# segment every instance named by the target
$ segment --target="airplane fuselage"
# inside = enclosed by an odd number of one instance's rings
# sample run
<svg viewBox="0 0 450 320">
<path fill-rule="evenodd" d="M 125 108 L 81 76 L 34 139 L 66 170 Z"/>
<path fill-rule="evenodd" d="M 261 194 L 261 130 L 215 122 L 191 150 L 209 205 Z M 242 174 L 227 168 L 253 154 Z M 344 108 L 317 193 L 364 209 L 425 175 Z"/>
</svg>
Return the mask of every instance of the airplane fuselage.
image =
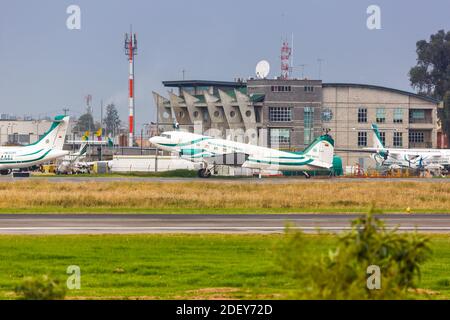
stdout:
<svg viewBox="0 0 450 320">
<path fill-rule="evenodd" d="M 258 169 L 284 171 L 304 171 L 322 169 L 329 169 L 332 163 L 326 163 L 321 160 L 321 153 L 329 150 L 322 150 L 322 147 L 332 149 L 331 138 L 317 141 L 324 141 L 324 145 L 312 145 L 311 148 L 316 152 L 308 153 L 300 153 L 288 152 L 249 144 L 188 133 L 174 132 L 168 132 L 159 137 L 152 138 L 151 142 L 164 150 L 177 153 L 182 157 L 191 161 L 206 162 L 216 162 L 221 157 L 225 157 L 225 163 L 218 163 L 228 165 L 233 163 L 235 155 L 241 155 L 245 158 L 241 167 Z"/>
<path fill-rule="evenodd" d="M 26 168 L 30 167 L 54 160 L 67 154 L 67 151 L 48 149 L 43 148 L 25 147 L 0 147 L 0 170 L 5 170 L 19 168 Z"/>
<path fill-rule="evenodd" d="M 437 149 L 398 149 L 388 148 L 376 154 L 374 158 L 380 165 L 389 166 L 397 165 L 401 167 L 420 168 L 431 166 L 450 166 L 450 150 L 444 149 L 441 150 Z M 386 160 L 383 153 L 387 154 Z"/>
</svg>

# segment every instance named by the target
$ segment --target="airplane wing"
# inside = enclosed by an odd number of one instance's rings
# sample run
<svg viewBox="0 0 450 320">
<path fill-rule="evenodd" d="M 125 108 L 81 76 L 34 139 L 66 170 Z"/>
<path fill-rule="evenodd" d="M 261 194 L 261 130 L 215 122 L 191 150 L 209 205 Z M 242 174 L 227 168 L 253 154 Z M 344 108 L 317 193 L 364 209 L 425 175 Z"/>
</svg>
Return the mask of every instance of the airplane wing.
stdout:
<svg viewBox="0 0 450 320">
<path fill-rule="evenodd" d="M 376 153 L 381 151 L 380 149 L 372 148 L 354 149 L 336 148 L 333 150 L 336 152 L 345 152 L 362 153 Z"/>
<path fill-rule="evenodd" d="M 185 151 L 182 149 L 180 153 L 180 157 L 184 159 L 196 162 L 206 162 L 212 164 L 219 165 L 238 166 L 242 166 L 244 162 L 248 159 L 248 155 L 244 153 L 213 153 L 206 151 L 192 152 L 191 150 Z"/>
</svg>

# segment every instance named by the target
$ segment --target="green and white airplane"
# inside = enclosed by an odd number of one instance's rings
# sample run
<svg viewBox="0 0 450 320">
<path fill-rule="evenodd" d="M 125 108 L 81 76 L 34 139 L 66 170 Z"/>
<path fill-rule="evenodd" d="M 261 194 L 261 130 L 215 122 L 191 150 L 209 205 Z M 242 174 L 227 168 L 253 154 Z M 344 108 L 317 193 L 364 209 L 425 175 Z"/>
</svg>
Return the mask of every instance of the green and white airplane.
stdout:
<svg viewBox="0 0 450 320">
<path fill-rule="evenodd" d="M 240 166 L 247 168 L 265 170 L 288 171 L 300 171 L 308 178 L 310 177 L 307 171 L 323 169 L 329 169 L 332 167 L 334 152 L 334 140 L 327 134 L 321 136 L 317 138 L 302 152 L 289 152 L 248 144 L 210 137 L 192 133 L 179 131 L 171 131 L 151 138 L 150 142 L 154 145 L 163 150 L 176 153 L 185 159 L 195 162 L 200 162 L 202 166 L 198 173 L 200 177 L 206 178 L 210 176 L 213 168 L 217 165 Z"/>
<path fill-rule="evenodd" d="M 365 151 L 372 153 L 372 157 L 379 165 L 387 167 L 398 168 L 403 167 L 419 169 L 442 169 L 447 166 L 450 166 L 450 149 L 414 149 L 386 148 L 382 142 L 378 127 L 376 124 L 372 124 L 373 138 L 373 148 L 364 148 Z"/>
<path fill-rule="evenodd" d="M 69 122 L 69 116 L 56 116 L 49 130 L 35 143 L 25 146 L 10 146 L 0 147 L 0 174 L 5 175 L 10 174 L 13 169 L 27 168 L 51 161 L 64 156 L 68 154 L 68 151 L 62 151 Z"/>
</svg>

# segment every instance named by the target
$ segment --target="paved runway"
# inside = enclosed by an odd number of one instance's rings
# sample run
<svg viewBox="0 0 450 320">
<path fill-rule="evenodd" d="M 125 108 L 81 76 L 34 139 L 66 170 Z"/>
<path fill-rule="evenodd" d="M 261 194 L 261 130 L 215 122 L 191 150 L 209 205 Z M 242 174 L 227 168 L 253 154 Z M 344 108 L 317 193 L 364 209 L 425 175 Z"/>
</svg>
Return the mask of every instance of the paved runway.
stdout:
<svg viewBox="0 0 450 320">
<path fill-rule="evenodd" d="M 107 215 L 58 214 L 50 215 L 46 214 L 34 215 L 5 214 L 0 216 L 0 234 L 98 234 L 187 233 L 279 233 L 284 231 L 286 223 L 291 223 L 294 228 L 310 233 L 321 231 L 334 233 L 350 230 L 350 221 L 355 219 L 358 215 L 328 214 L 250 215 L 185 215 L 165 214 L 157 215 L 153 214 Z M 427 233 L 450 233 L 450 214 L 423 214 L 403 215 L 388 214 L 380 216 L 386 223 L 389 228 L 399 226 L 399 230 L 406 232 L 416 230 Z"/>
</svg>

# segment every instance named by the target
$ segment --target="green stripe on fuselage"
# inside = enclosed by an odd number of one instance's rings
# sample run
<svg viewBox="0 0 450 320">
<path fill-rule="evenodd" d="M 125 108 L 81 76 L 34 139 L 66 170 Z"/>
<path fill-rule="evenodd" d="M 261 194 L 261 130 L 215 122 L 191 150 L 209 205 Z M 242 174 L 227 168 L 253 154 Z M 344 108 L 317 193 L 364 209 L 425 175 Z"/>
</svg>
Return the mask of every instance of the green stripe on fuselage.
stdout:
<svg viewBox="0 0 450 320">
<path fill-rule="evenodd" d="M 165 143 L 158 143 L 162 146 L 171 147 L 179 147 L 188 146 L 194 144 L 195 144 L 202 141 L 212 139 L 209 137 L 205 137 L 203 138 L 202 138 L 186 142 L 177 144 Z"/>
<path fill-rule="evenodd" d="M 313 159 L 310 159 L 303 162 L 286 162 L 270 161 L 264 160 L 248 159 L 249 162 L 252 162 L 266 164 L 272 164 L 282 166 L 282 165 L 291 166 L 298 166 L 310 164 L 312 161 L 313 163 Z"/>
<path fill-rule="evenodd" d="M 18 157 L 23 157 L 37 154 L 44 150 L 45 149 L 41 149 L 41 150 L 31 153 L 22 155 L 18 155 Z"/>
<path fill-rule="evenodd" d="M 16 164 L 29 163 L 41 160 L 51 152 L 51 150 L 48 150 L 47 152 L 40 157 L 35 159 L 20 161 L 0 161 L 0 164 Z"/>
</svg>

